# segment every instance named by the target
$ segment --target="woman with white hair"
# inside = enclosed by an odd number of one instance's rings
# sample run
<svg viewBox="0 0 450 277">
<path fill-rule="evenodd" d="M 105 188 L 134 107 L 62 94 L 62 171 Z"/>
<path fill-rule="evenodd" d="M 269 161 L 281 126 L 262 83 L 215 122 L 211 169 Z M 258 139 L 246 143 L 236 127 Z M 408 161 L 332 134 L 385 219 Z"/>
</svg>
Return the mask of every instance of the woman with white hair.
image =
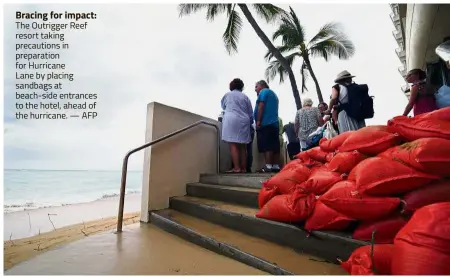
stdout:
<svg viewBox="0 0 450 277">
<path fill-rule="evenodd" d="M 308 98 L 304 98 L 302 105 L 303 107 L 299 110 L 297 112 L 295 119 L 295 131 L 297 134 L 300 142 L 300 146 L 303 151 L 311 146 L 307 142 L 308 136 L 312 133 L 317 130 L 317 128 L 323 125 L 324 123 L 320 110 L 316 107 L 313 107 L 313 101 Z"/>
</svg>

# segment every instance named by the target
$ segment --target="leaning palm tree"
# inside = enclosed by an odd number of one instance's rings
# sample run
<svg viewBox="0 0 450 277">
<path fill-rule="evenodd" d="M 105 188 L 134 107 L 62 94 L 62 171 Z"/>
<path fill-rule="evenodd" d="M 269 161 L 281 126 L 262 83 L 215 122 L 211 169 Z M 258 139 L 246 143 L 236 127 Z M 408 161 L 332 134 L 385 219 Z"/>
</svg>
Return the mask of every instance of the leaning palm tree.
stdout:
<svg viewBox="0 0 450 277">
<path fill-rule="evenodd" d="M 180 4 L 178 7 L 180 16 L 189 15 L 206 8 L 206 18 L 210 21 L 214 20 L 217 15 L 226 13 L 228 18 L 228 23 L 223 36 L 225 47 L 229 54 L 237 53 L 237 45 L 242 25 L 242 20 L 238 12 L 235 8 L 238 6 L 256 33 L 268 49 L 271 54 L 279 63 L 280 66 L 289 77 L 296 105 L 298 109 L 301 108 L 301 102 L 294 74 L 288 62 L 283 56 L 280 51 L 276 48 L 258 25 L 249 8 L 246 4 Z M 284 10 L 272 4 L 252 4 L 256 14 L 264 19 L 269 23 L 276 21 L 285 14 Z"/>
<path fill-rule="evenodd" d="M 315 84 L 319 102 L 324 102 L 319 84 L 311 65 L 310 57 L 319 57 L 328 61 L 331 56 L 336 56 L 340 59 L 348 59 L 353 56 L 355 49 L 354 45 L 341 29 L 340 25 L 336 23 L 326 23 L 313 38 L 307 44 L 304 29 L 292 8 L 290 6 L 290 13 L 283 16 L 277 31 L 273 35 L 273 41 L 281 37 L 282 41 L 282 46 L 276 48 L 284 55 L 291 68 L 296 57 L 302 59 L 301 73 L 302 79 L 302 93 L 307 89 L 305 83 L 308 77 L 307 72 L 308 71 Z M 284 81 L 286 72 L 283 66 L 279 63 L 279 59 L 275 60 L 272 52 L 268 51 L 265 57 L 269 63 L 269 65 L 266 70 L 266 79 L 273 80 L 278 74 L 280 78 L 280 83 Z"/>
</svg>

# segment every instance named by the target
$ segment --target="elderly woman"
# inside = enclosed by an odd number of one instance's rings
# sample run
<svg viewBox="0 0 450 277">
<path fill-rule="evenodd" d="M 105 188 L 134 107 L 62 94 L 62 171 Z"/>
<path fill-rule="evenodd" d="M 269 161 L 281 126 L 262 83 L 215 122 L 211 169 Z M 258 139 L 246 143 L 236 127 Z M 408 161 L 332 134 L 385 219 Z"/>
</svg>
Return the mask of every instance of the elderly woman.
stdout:
<svg viewBox="0 0 450 277">
<path fill-rule="evenodd" d="M 222 140 L 229 143 L 233 164 L 233 168 L 227 173 L 245 173 L 247 170 L 247 146 L 251 141 L 251 126 L 253 122 L 253 111 L 251 103 L 248 97 L 243 92 L 244 84 L 242 80 L 238 79 L 231 80 L 229 87 L 230 91 L 224 95 L 221 101 L 222 109 L 224 110 L 222 130 Z"/>
<path fill-rule="evenodd" d="M 403 115 L 406 116 L 409 114 L 412 109 L 414 109 L 414 116 L 424 113 L 430 112 L 438 109 L 435 98 L 434 94 L 437 90 L 433 86 L 426 84 L 425 80 L 426 78 L 426 74 L 423 70 L 419 69 L 414 69 L 407 72 L 406 78 L 407 82 L 412 84 L 410 91 L 410 96 L 409 101 L 404 111 Z"/>
<path fill-rule="evenodd" d="M 317 128 L 323 125 L 324 123 L 320 110 L 316 107 L 312 107 L 314 102 L 309 98 L 305 98 L 302 103 L 303 107 L 299 110 L 297 112 L 294 125 L 295 127 L 295 132 L 297 133 L 302 151 L 311 146 L 307 144 L 307 139 L 310 134 L 317 130 Z"/>
</svg>

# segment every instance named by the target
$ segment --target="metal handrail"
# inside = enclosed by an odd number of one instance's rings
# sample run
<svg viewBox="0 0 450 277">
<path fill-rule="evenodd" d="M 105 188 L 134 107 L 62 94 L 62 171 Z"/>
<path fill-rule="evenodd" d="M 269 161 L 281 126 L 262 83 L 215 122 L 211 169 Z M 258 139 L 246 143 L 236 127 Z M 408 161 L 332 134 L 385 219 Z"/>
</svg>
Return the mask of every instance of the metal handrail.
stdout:
<svg viewBox="0 0 450 277">
<path fill-rule="evenodd" d="M 125 196 L 126 182 L 128 161 L 129 157 L 134 153 L 151 146 L 195 127 L 202 124 L 212 126 L 216 129 L 217 135 L 217 174 L 220 170 L 220 134 L 219 127 L 215 124 L 211 122 L 205 120 L 201 120 L 176 131 L 162 137 L 131 150 L 126 154 L 123 161 L 121 182 L 120 197 L 117 228 L 117 232 L 122 232 L 123 220 L 124 206 Z"/>
</svg>

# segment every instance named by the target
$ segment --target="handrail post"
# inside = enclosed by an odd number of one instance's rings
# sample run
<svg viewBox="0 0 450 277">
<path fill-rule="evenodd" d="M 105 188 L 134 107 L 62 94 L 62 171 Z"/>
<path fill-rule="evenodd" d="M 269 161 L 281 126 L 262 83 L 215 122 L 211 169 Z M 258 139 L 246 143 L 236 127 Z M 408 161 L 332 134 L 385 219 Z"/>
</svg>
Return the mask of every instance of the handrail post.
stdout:
<svg viewBox="0 0 450 277">
<path fill-rule="evenodd" d="M 122 232 L 123 222 L 125 195 L 126 185 L 128 160 L 131 155 L 136 152 L 151 146 L 157 143 L 176 135 L 192 128 L 198 125 L 203 124 L 207 125 L 212 126 L 216 129 L 217 139 L 217 149 L 216 147 L 217 155 L 217 173 L 220 173 L 220 145 L 221 139 L 219 127 L 215 124 L 211 122 L 205 120 L 201 120 L 194 123 L 176 131 L 136 148 L 129 151 L 124 158 L 123 162 L 122 171 L 121 183 L 118 215 L 117 228 L 117 233 Z"/>
<path fill-rule="evenodd" d="M 127 175 L 127 171 L 128 159 L 131 153 L 130 151 L 124 158 L 123 162 L 122 171 L 121 184 L 120 193 L 119 208 L 118 215 L 117 232 L 122 232 L 123 220 L 124 208 L 125 194 Z"/>
</svg>

